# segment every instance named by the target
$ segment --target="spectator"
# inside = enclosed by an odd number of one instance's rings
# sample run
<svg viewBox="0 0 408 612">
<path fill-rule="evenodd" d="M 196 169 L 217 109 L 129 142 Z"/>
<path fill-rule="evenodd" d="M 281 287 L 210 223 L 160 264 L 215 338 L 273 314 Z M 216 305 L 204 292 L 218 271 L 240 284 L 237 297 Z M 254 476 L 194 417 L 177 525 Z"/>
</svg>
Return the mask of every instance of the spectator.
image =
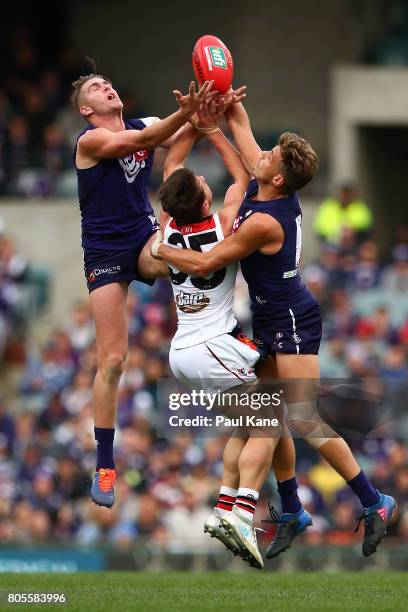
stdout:
<svg viewBox="0 0 408 612">
<path fill-rule="evenodd" d="M 359 290 L 368 290 L 379 286 L 381 269 L 380 271 L 378 248 L 375 242 L 371 241 L 365 241 L 359 246 L 358 259 L 353 271 L 352 288 Z"/>
<path fill-rule="evenodd" d="M 44 96 L 41 90 L 35 86 L 31 86 L 26 89 L 24 96 L 23 110 L 28 126 L 28 137 L 30 147 L 33 153 L 32 164 L 36 167 L 41 166 L 41 160 L 40 151 L 43 134 L 45 129 L 52 119 L 52 114 L 47 110 Z"/>
<path fill-rule="evenodd" d="M 174 552 L 185 552 L 214 550 L 215 546 L 204 534 L 202 527 L 208 515 L 208 507 L 204 503 L 197 495 L 193 486 L 184 491 L 184 497 L 181 504 L 168 512 L 165 518 L 167 528 L 169 535 L 168 548 Z M 188 524 L 188 529 L 184 528 Z"/>
<path fill-rule="evenodd" d="M 73 350 L 79 354 L 93 342 L 95 337 L 95 326 L 91 314 L 89 304 L 86 302 L 81 302 L 74 306 L 71 312 L 70 316 L 65 325 L 65 330 L 69 337 Z"/>
<path fill-rule="evenodd" d="M 358 240 L 365 238 L 371 233 L 373 219 L 371 211 L 365 202 L 357 198 L 355 186 L 348 184 L 344 184 L 340 189 L 338 198 L 328 198 L 322 202 L 317 211 L 314 223 L 314 229 L 318 236 L 325 242 L 335 244 L 339 242 L 344 228 L 352 230 L 356 235 Z"/>
<path fill-rule="evenodd" d="M 395 294 L 407 295 L 408 287 L 408 245 L 400 244 L 395 246 L 392 252 L 392 263 L 385 268 L 381 281 L 382 288 Z"/>
<path fill-rule="evenodd" d="M 55 188 L 56 180 L 61 171 L 67 166 L 70 160 L 70 155 L 62 128 L 56 123 L 50 123 L 44 128 L 43 139 L 43 160 L 42 164 L 48 174 L 54 190 Z"/>
<path fill-rule="evenodd" d="M 5 144 L 5 152 L 4 156 L 5 160 L 5 170 L 9 194 L 20 194 L 20 175 L 23 170 L 32 165 L 32 153 L 29 144 L 28 124 L 24 117 L 18 116 L 11 119 Z"/>
<path fill-rule="evenodd" d="M 2 447 L 7 450 L 7 454 L 11 454 L 13 446 L 15 434 L 15 430 L 14 421 L 11 416 L 8 412 L 6 406 L 5 398 L 0 395 L 0 443 Z"/>
<path fill-rule="evenodd" d="M 350 529 L 350 525 L 353 521 L 355 517 L 355 509 L 352 503 L 348 501 L 343 501 L 338 504 L 334 510 L 332 529 L 329 531 L 327 539 L 328 543 L 337 546 L 352 545 L 360 537 Z"/>
</svg>

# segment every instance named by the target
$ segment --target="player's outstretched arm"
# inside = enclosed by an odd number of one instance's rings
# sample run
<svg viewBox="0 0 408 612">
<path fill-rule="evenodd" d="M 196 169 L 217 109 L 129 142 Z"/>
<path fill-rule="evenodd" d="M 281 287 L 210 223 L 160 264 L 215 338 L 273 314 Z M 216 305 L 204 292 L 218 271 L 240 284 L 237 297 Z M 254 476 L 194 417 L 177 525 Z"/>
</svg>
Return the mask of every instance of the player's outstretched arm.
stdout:
<svg viewBox="0 0 408 612">
<path fill-rule="evenodd" d="M 231 231 L 232 223 L 236 213 L 243 199 L 249 180 L 249 175 L 244 165 L 238 152 L 221 130 L 218 125 L 220 120 L 226 109 L 226 104 L 233 104 L 234 96 L 243 95 L 245 95 L 243 91 L 244 87 L 237 90 L 238 94 L 232 90 L 230 94 L 231 98 L 231 102 L 229 103 L 226 97 L 217 95 L 213 100 L 204 102 L 197 114 L 198 120 L 196 126 L 198 130 L 206 134 L 209 140 L 213 145 L 222 159 L 226 168 L 234 180 L 234 184 L 230 186 L 224 200 L 224 208 L 221 214 L 223 230 L 227 229 L 228 233 Z"/>
<path fill-rule="evenodd" d="M 164 260 L 182 272 L 201 277 L 206 276 L 210 273 L 224 267 L 229 264 L 244 258 L 253 252 L 267 245 L 271 255 L 275 246 L 277 252 L 281 247 L 283 240 L 283 231 L 281 225 L 274 219 L 268 215 L 261 213 L 255 213 L 240 227 L 237 233 L 225 239 L 208 252 L 201 253 L 188 249 L 181 249 L 162 244 L 157 247 L 153 255 Z"/>
<path fill-rule="evenodd" d="M 173 92 L 179 105 L 179 110 L 167 117 L 154 123 L 142 130 L 122 130 L 118 132 L 113 132 L 104 128 L 97 128 L 86 132 L 78 142 L 78 147 L 81 154 L 85 155 L 89 158 L 97 160 L 105 158 L 120 158 L 142 149 L 152 149 L 164 142 L 192 117 L 211 90 L 214 81 L 204 83 L 198 92 L 195 91 L 195 83 L 191 82 L 188 95 L 183 95 L 177 90 Z"/>
<path fill-rule="evenodd" d="M 249 175 L 241 160 L 239 153 L 220 129 L 215 132 L 208 134 L 208 138 L 211 142 L 221 157 L 228 172 L 233 178 L 235 183 L 239 184 L 245 188 L 247 187 L 249 180 Z"/>
<path fill-rule="evenodd" d="M 163 172 L 163 182 L 174 172 L 178 169 L 184 167 L 184 163 L 190 152 L 195 141 L 201 137 L 195 128 L 189 123 L 187 123 L 176 133 L 175 138 L 169 149 L 164 165 Z M 170 218 L 170 215 L 161 209 L 160 216 L 160 227 L 163 233 L 166 225 Z"/>
<path fill-rule="evenodd" d="M 244 197 L 249 181 L 249 174 L 243 164 L 238 152 L 232 144 L 226 137 L 221 130 L 208 135 L 208 137 L 221 157 L 227 169 L 235 181 L 228 189 L 225 196 L 223 209 L 219 213 L 225 237 L 232 231 L 232 225 Z"/>
<path fill-rule="evenodd" d="M 188 123 L 178 131 L 176 137 L 169 150 L 164 164 L 163 175 L 163 179 L 164 181 L 176 170 L 184 167 L 185 161 L 198 137 L 201 137 L 195 128 Z"/>
<path fill-rule="evenodd" d="M 240 101 L 239 103 L 232 104 L 225 114 L 229 126 L 241 155 L 244 159 L 248 170 L 252 176 L 252 174 L 261 154 L 261 150 L 254 137 L 252 131 L 248 115 L 244 107 Z"/>
</svg>

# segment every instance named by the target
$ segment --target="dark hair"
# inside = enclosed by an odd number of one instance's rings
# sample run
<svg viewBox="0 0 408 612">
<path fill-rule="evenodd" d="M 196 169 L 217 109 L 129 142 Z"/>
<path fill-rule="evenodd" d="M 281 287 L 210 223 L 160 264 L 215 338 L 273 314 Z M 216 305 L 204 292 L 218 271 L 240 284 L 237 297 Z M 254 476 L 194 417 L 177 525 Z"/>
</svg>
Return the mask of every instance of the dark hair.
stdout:
<svg viewBox="0 0 408 612">
<path fill-rule="evenodd" d="M 92 79 L 97 78 L 102 79 L 106 81 L 111 84 L 111 80 L 108 78 L 102 75 L 94 73 L 90 73 L 92 74 L 84 75 L 80 76 L 77 80 L 72 83 L 73 91 L 71 98 L 72 103 L 76 110 L 79 111 L 80 107 L 79 99 L 82 88 L 85 83 Z"/>
<path fill-rule="evenodd" d="M 198 184 L 196 175 L 190 170 L 186 168 L 180 168 L 173 172 L 161 186 L 158 192 L 158 198 L 162 205 L 163 210 L 175 219 L 178 226 L 199 222 L 202 218 L 202 206 L 205 200 L 203 188 Z"/>
<path fill-rule="evenodd" d="M 281 164 L 281 172 L 285 182 L 282 189 L 285 193 L 291 193 L 304 187 L 314 176 L 318 168 L 318 157 L 309 142 L 294 133 L 286 132 L 280 136 L 278 143 L 280 147 L 282 159 Z"/>
</svg>

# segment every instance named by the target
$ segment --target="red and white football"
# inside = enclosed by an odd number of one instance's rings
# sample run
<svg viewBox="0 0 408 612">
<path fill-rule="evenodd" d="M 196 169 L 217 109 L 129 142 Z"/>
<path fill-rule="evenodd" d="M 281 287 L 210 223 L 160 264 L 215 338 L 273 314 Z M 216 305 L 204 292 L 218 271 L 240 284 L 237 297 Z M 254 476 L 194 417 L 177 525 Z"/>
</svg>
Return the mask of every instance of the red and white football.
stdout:
<svg viewBox="0 0 408 612">
<path fill-rule="evenodd" d="M 217 90 L 223 95 L 232 84 L 233 76 L 233 61 L 230 51 L 218 37 L 211 35 L 205 35 L 197 40 L 193 52 L 193 67 L 196 78 L 200 85 L 205 81 L 214 80 L 214 84 L 213 89 Z"/>
</svg>

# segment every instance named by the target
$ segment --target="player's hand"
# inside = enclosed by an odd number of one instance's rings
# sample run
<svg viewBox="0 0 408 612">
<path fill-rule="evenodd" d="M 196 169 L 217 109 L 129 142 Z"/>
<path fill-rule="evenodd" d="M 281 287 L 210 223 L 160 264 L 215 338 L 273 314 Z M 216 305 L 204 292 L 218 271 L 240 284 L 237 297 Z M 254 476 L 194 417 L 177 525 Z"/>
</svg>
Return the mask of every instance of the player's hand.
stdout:
<svg viewBox="0 0 408 612">
<path fill-rule="evenodd" d="M 230 108 L 234 104 L 242 101 L 246 96 L 246 87 L 245 85 L 233 90 L 231 86 L 228 91 L 222 96 L 225 106 L 224 112 Z"/>
<path fill-rule="evenodd" d="M 156 259 L 162 259 L 159 254 L 158 250 L 161 244 L 163 244 L 163 238 L 162 234 L 160 230 L 158 230 L 155 234 L 154 238 L 151 244 L 150 249 L 151 255 Z"/>
<path fill-rule="evenodd" d="M 217 92 L 215 96 L 211 98 L 207 98 L 201 105 L 197 113 L 197 119 L 196 128 L 200 131 L 209 130 L 217 128 L 220 119 L 223 114 L 223 103 L 220 94 Z"/>
<path fill-rule="evenodd" d="M 185 115 L 186 119 L 190 118 L 199 108 L 202 103 L 210 93 L 214 83 L 214 81 L 205 81 L 197 93 L 195 87 L 195 82 L 191 81 L 188 94 L 184 95 L 178 90 L 174 90 L 173 92 L 179 105 L 181 112 Z"/>
</svg>

